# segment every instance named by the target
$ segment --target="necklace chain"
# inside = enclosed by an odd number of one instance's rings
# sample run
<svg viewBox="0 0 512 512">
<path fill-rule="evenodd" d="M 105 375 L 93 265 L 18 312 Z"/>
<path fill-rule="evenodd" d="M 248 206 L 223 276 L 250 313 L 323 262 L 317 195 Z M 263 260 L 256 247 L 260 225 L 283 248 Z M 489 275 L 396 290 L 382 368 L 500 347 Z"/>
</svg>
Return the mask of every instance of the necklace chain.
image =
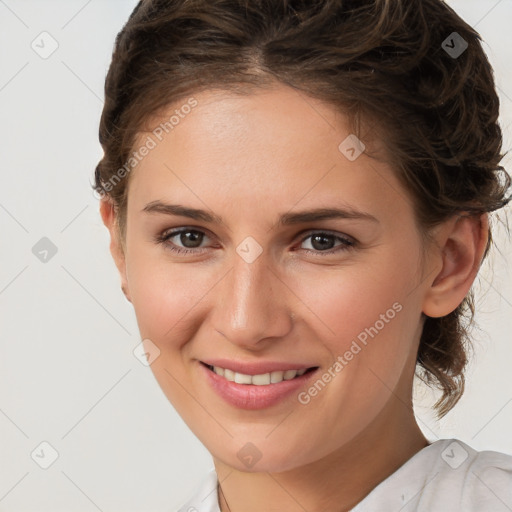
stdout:
<svg viewBox="0 0 512 512">
<path fill-rule="evenodd" d="M 223 492 L 222 488 L 219 482 L 218 487 L 219 489 L 221 494 L 222 494 L 223 499 L 228 509 L 228 512 L 231 512 L 231 510 Z"/>
</svg>

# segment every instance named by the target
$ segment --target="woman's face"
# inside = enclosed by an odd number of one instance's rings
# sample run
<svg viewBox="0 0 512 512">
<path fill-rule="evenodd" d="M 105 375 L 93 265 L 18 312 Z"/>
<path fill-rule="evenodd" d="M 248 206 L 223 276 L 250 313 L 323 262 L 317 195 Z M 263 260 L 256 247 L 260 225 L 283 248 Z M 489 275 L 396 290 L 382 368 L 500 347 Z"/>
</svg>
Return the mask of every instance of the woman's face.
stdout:
<svg viewBox="0 0 512 512">
<path fill-rule="evenodd" d="M 147 144 L 150 148 L 131 175 L 128 198 L 125 265 L 121 269 L 127 293 L 134 307 L 142 339 L 154 358 L 151 367 L 167 398 L 214 457 L 240 470 L 281 471 L 310 463 L 337 450 L 391 412 L 393 402 L 409 400 L 421 326 L 422 301 L 429 283 L 422 265 L 422 240 L 414 220 L 411 200 L 388 165 L 359 153 L 345 118 L 329 106 L 285 86 L 244 96 L 210 91 L 195 95 L 196 105 L 191 109 L 173 105 L 165 119 L 180 111 L 179 121 L 169 129 L 141 134 L 133 150 Z M 292 379 L 294 371 L 314 368 Z M 217 367 L 218 374 L 205 365 Z"/>
</svg>

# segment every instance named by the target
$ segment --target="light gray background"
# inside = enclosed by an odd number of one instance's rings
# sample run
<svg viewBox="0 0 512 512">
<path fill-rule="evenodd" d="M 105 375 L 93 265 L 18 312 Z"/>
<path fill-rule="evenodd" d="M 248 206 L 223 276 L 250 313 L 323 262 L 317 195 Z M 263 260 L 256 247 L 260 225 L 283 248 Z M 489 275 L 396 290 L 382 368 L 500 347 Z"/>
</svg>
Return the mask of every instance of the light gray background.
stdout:
<svg viewBox="0 0 512 512">
<path fill-rule="evenodd" d="M 117 271 L 108 252 L 108 237 L 98 212 L 98 202 L 90 190 L 94 168 L 102 153 L 97 138 L 104 80 L 115 36 L 137 2 L 133 0 L 0 0 L 0 128 L 1 162 L 0 217 L 1 236 L 0 293 L 1 348 L 0 369 L 0 511 L 18 512 L 171 511 L 183 503 L 212 464 L 208 451 L 192 435 L 165 398 L 149 370 L 131 352 L 140 341 L 133 311 L 120 289 Z M 489 449 L 511 453 L 512 395 L 510 364 L 512 360 L 512 277 L 510 272 L 511 246 L 501 229 L 497 235 L 500 252 L 493 251 L 494 272 L 486 266 L 479 281 L 478 320 L 482 330 L 476 337 L 476 358 L 470 369 L 466 394 L 455 410 L 438 423 L 429 411 L 434 399 L 423 387 L 418 387 L 417 419 L 430 441 L 454 436 L 480 450 Z M 505 133 L 505 148 L 511 147 L 512 101 L 512 0 L 460 0 L 448 2 L 481 33 L 495 70 L 502 101 L 502 123 Z M 59 452 L 59 458 L 45 471 L 29 455 L 45 440 Z M 46 60 L 37 55 L 30 45 L 45 30 L 60 44 L 56 52 Z M 48 237 L 59 250 L 46 264 L 36 258 L 31 249 L 43 237 Z M 511 156 L 503 161 L 510 173 Z"/>
</svg>

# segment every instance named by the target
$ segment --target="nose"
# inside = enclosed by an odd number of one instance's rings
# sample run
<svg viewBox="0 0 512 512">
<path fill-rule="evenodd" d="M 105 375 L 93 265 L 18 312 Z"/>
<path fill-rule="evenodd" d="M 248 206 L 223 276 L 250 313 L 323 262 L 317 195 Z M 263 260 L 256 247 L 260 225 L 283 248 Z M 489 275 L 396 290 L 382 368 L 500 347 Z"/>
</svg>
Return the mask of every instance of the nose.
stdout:
<svg viewBox="0 0 512 512">
<path fill-rule="evenodd" d="M 221 283 L 220 291 L 215 297 L 214 311 L 212 320 L 214 328 L 231 342 L 241 347 L 251 350 L 260 350 L 268 341 L 273 342 L 278 338 L 285 336 L 292 328 L 292 319 L 288 299 L 292 294 L 269 264 L 266 257 L 262 255 L 250 264 L 235 254 L 233 266 Z"/>
</svg>

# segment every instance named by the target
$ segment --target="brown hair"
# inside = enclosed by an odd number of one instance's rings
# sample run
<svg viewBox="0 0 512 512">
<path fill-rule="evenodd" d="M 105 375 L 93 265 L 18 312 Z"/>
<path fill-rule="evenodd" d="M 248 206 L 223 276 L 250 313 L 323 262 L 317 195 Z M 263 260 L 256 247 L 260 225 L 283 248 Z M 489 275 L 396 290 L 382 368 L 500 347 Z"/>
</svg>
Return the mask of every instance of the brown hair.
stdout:
<svg viewBox="0 0 512 512">
<path fill-rule="evenodd" d="M 477 214 L 494 211 L 508 203 L 509 176 L 500 165 L 502 137 L 498 123 L 499 105 L 492 70 L 481 45 L 480 36 L 441 0 L 326 0 L 313 2 L 305 0 L 141 0 L 116 39 L 112 61 L 105 83 L 105 103 L 98 135 L 105 154 L 96 169 L 94 190 L 114 203 L 121 240 L 125 240 L 127 195 L 130 171 L 138 163 L 131 157 L 135 138 L 143 129 L 144 123 L 168 107 L 203 90 L 218 88 L 244 94 L 279 81 L 339 108 L 352 119 L 359 115 L 381 127 L 389 156 L 400 179 L 412 196 L 419 225 L 426 234 L 429 228 L 457 214 Z M 442 318 L 426 318 L 417 357 L 417 376 L 442 390 L 443 394 L 434 407 L 442 418 L 462 397 L 469 344 L 468 328 L 474 316 L 472 291 L 455 311 Z"/>
</svg>

